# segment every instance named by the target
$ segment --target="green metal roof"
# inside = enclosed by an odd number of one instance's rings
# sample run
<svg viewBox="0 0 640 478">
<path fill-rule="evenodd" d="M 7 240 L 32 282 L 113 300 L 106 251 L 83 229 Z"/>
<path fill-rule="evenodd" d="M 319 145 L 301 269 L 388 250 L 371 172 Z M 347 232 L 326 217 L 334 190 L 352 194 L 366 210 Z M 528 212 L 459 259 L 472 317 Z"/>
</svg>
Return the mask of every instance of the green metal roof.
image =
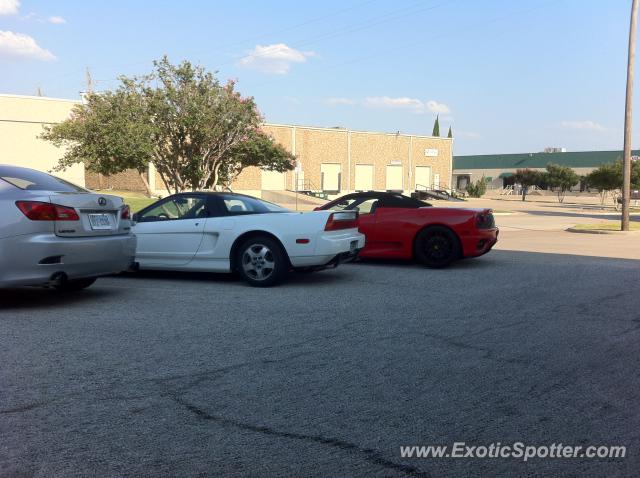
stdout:
<svg viewBox="0 0 640 478">
<path fill-rule="evenodd" d="M 582 168 L 597 167 L 606 163 L 612 163 L 622 158 L 622 151 L 586 151 L 582 152 L 542 153 L 506 154 L 484 155 L 453 156 L 453 170 L 491 169 L 545 168 L 550 163 L 558 164 L 575 168 Z M 640 150 L 634 150 L 631 155 L 640 155 Z"/>
</svg>

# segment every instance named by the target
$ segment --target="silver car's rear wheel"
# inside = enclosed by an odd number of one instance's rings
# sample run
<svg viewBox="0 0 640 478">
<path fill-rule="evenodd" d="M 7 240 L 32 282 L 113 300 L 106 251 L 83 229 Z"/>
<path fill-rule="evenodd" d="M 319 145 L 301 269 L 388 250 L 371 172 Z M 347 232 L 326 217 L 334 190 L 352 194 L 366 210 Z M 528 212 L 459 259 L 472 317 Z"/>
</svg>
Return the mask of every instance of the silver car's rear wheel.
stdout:
<svg viewBox="0 0 640 478">
<path fill-rule="evenodd" d="M 251 285 L 260 287 L 264 287 L 272 285 L 283 279 L 289 270 L 289 264 L 286 254 L 279 243 L 275 240 L 266 236 L 257 236 L 244 241 L 238 249 L 235 262 L 237 271 L 242 277 L 246 281 Z"/>
</svg>

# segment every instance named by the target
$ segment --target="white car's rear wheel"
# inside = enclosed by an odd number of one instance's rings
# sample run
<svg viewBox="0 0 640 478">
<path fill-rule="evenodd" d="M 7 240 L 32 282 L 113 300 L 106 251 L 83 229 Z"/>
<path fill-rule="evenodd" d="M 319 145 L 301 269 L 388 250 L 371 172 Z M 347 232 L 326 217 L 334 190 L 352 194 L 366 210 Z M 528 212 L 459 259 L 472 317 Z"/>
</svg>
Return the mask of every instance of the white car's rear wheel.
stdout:
<svg viewBox="0 0 640 478">
<path fill-rule="evenodd" d="M 238 255 L 236 259 L 237 269 L 242 278 L 252 286 L 263 287 L 271 286 L 284 279 L 288 271 L 288 261 L 279 243 L 270 238 L 265 236 L 257 236 L 246 241 L 238 248 Z"/>
</svg>

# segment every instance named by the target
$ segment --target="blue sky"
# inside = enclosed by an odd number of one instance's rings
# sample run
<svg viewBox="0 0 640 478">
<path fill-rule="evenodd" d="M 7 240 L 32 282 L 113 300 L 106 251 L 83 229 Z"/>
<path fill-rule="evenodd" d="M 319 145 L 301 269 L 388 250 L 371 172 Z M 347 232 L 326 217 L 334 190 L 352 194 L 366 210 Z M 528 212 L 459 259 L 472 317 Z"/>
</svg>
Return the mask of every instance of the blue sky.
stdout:
<svg viewBox="0 0 640 478">
<path fill-rule="evenodd" d="M 47 97 L 77 98 L 85 87 L 85 70 L 88 66 L 99 90 L 117 86 L 116 76 L 149 73 L 152 60 L 167 54 L 172 62 L 188 59 L 218 72 L 220 79 L 237 78 L 240 92 L 255 97 L 266 121 L 430 135 L 435 114 L 439 114 L 442 134 L 452 124 L 455 138 L 455 154 L 479 154 L 540 151 L 547 146 L 565 147 L 571 151 L 622 148 L 627 41 L 630 0 L 603 1 L 587 0 L 396 0 L 361 0 L 309 2 L 291 1 L 126 1 L 90 2 L 84 1 L 0 0 L 0 93 L 34 95 L 39 86 Z M 633 135 L 640 133 L 640 88 L 633 103 L 638 113 Z"/>
</svg>

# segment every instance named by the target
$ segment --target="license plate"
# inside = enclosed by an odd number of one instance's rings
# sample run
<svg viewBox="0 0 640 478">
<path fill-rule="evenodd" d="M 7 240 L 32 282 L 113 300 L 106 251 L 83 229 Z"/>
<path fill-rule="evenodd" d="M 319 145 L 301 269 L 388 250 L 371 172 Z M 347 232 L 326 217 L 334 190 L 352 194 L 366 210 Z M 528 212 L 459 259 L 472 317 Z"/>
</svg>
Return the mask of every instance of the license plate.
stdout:
<svg viewBox="0 0 640 478">
<path fill-rule="evenodd" d="M 350 251 L 351 253 L 355 252 L 358 246 L 358 241 L 356 240 L 350 242 Z"/>
<path fill-rule="evenodd" d="M 111 215 L 107 214 L 88 214 L 91 229 L 96 230 L 108 230 L 112 229 L 112 220 Z"/>
</svg>

